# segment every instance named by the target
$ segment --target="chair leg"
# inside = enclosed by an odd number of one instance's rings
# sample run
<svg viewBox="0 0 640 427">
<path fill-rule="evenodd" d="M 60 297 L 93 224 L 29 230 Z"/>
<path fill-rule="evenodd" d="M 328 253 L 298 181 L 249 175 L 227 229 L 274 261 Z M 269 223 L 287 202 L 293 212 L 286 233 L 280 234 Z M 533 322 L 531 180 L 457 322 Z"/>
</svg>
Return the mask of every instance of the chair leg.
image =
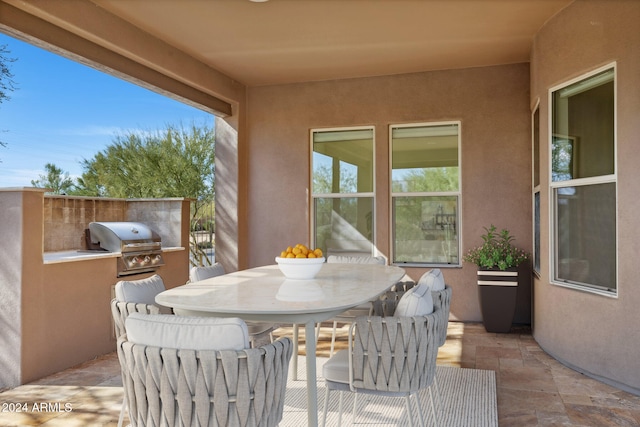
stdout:
<svg viewBox="0 0 640 427">
<path fill-rule="evenodd" d="M 434 405 L 433 398 L 433 394 L 430 386 L 429 389 L 428 387 L 430 399 L 432 412 L 434 420 L 434 426 L 436 426 L 437 427 L 438 423 L 438 419 L 436 411 Z"/>
<path fill-rule="evenodd" d="M 419 422 L 421 427 L 425 427 L 425 421 L 423 411 L 420 402 L 420 398 L 419 391 L 415 393 L 414 392 L 414 397 L 416 404 L 417 412 L 418 410 Z"/>
<path fill-rule="evenodd" d="M 337 321 L 333 321 L 333 326 L 331 343 L 330 350 L 330 358 L 334 353 L 335 343 L 336 337 L 337 325 Z"/>
<path fill-rule="evenodd" d="M 318 342 L 321 330 L 321 322 L 318 322 L 316 325 L 316 335 L 315 333 L 316 347 Z"/>
<path fill-rule="evenodd" d="M 328 406 L 330 390 L 329 387 L 326 387 L 325 394 L 325 398 L 323 412 L 323 422 L 322 426 L 325 427 L 326 425 L 327 418 L 328 412 Z"/>
<path fill-rule="evenodd" d="M 124 418 L 124 414 L 127 403 L 126 402 L 126 398 L 123 398 L 123 400 L 119 417 L 117 426 L 120 427 L 122 427 Z"/>
<path fill-rule="evenodd" d="M 436 402 L 437 409 L 440 413 L 443 410 L 441 397 L 437 380 L 437 373 L 434 377 L 433 384 L 432 384 L 435 389 L 436 398 L 437 404 Z"/>
<path fill-rule="evenodd" d="M 338 425 L 337 423 L 338 427 L 342 426 L 341 425 L 342 416 L 343 408 L 343 391 L 341 390 L 339 390 L 339 406 Z"/>
<path fill-rule="evenodd" d="M 408 396 L 405 396 L 405 404 L 410 427 L 414 427 L 412 412 L 411 410 L 410 395 L 406 395 Z"/>
<path fill-rule="evenodd" d="M 352 421 L 352 425 L 355 425 L 356 423 L 357 411 L 357 399 L 358 393 L 352 393 L 354 398 L 353 404 Z"/>
</svg>

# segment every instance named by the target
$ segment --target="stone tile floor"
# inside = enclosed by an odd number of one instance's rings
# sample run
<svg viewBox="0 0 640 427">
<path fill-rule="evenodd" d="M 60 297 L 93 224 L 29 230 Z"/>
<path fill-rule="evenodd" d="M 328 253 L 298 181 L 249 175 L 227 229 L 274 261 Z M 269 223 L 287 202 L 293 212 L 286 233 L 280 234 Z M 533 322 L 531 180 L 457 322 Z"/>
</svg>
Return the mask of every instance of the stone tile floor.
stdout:
<svg viewBox="0 0 640 427">
<path fill-rule="evenodd" d="M 509 334 L 487 333 L 481 324 L 450 322 L 447 343 L 439 350 L 438 363 L 443 365 L 492 370 L 496 372 L 499 422 L 501 427 L 518 426 L 640 426 L 640 397 L 619 390 L 578 373 L 560 364 L 540 349 L 527 327 L 514 327 Z M 0 392 L 0 426 L 66 426 L 116 426 L 122 400 L 122 390 L 117 355 L 112 353 L 26 385 Z M 330 329 L 325 327 L 318 346 L 318 355 L 328 356 Z M 340 347 L 346 343 L 346 327 L 340 329 Z M 281 328 L 280 334 L 290 334 L 290 328 Z"/>
</svg>

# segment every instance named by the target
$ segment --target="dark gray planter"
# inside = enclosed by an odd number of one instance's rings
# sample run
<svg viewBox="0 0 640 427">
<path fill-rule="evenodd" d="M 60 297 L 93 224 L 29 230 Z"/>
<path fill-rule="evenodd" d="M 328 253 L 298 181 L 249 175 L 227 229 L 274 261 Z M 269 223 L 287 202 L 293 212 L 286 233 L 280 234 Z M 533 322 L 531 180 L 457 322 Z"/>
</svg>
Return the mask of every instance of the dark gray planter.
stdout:
<svg viewBox="0 0 640 427">
<path fill-rule="evenodd" d="M 518 272 L 516 268 L 501 271 L 496 269 L 488 270 L 478 270 L 477 274 L 479 302 L 485 328 L 487 332 L 506 333 L 510 331 L 514 316 L 517 300 L 518 278 Z"/>
</svg>

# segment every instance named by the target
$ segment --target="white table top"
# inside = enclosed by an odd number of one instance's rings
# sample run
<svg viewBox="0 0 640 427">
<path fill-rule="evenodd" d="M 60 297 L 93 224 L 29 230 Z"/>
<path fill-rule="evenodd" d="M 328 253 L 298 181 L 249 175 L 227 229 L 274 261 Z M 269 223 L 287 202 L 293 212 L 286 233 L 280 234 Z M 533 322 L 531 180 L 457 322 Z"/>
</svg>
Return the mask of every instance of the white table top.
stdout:
<svg viewBox="0 0 640 427">
<path fill-rule="evenodd" d="M 343 311 L 376 298 L 404 276 L 404 270 L 400 267 L 365 264 L 336 264 L 324 264 L 315 278 L 310 280 L 298 280 L 286 279 L 280 271 L 277 265 L 264 266 L 236 272 L 177 287 L 160 293 L 155 299 L 158 304 L 174 308 L 177 313 L 206 315 L 235 316 L 252 321 L 286 321 L 293 323 L 316 322 L 326 320 Z"/>
</svg>

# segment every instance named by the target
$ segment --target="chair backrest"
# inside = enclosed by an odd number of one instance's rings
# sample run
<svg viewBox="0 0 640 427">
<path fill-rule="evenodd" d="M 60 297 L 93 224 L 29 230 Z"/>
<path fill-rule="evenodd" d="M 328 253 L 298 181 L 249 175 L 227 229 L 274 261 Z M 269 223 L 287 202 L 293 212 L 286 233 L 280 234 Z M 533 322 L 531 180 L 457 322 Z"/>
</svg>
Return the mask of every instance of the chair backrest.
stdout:
<svg viewBox="0 0 640 427">
<path fill-rule="evenodd" d="M 159 314 L 161 309 L 155 305 L 139 303 L 120 301 L 114 298 L 111 302 L 111 311 L 114 323 L 116 338 L 118 338 L 125 333 L 125 322 L 128 316 L 132 313 Z"/>
<path fill-rule="evenodd" d="M 371 256 L 348 256 L 330 255 L 327 259 L 327 263 L 349 263 L 370 264 L 374 264 L 385 265 L 386 261 L 384 257 L 380 256 L 373 257 Z"/>
<path fill-rule="evenodd" d="M 115 298 L 119 301 L 139 303 L 158 306 L 161 313 L 170 314 L 172 309 L 158 305 L 155 301 L 155 296 L 166 289 L 162 277 L 156 274 L 147 278 L 136 280 L 122 280 L 116 283 L 115 288 Z"/>
<path fill-rule="evenodd" d="M 410 393 L 429 386 L 434 380 L 438 348 L 437 344 L 439 311 L 436 307 L 433 313 L 424 316 L 408 317 L 394 317 L 366 316 L 358 317 L 352 325 L 349 337 L 350 377 L 350 387 L 367 392 L 384 393 Z"/>
<path fill-rule="evenodd" d="M 131 342 L 156 347 L 198 350 L 242 350 L 250 347 L 250 339 L 247 324 L 240 318 L 198 317 L 180 316 L 170 316 L 159 314 L 154 315 L 138 313 L 131 313 L 125 321 L 127 339 Z"/>
<path fill-rule="evenodd" d="M 445 284 L 445 289 L 438 291 L 432 291 L 434 307 L 438 307 L 440 311 L 439 326 L 439 332 L 440 330 L 438 345 L 440 348 L 446 342 L 449 316 L 450 314 L 450 305 L 452 293 L 452 288 Z"/>
<path fill-rule="evenodd" d="M 398 303 L 404 294 L 411 289 L 416 286 L 416 283 L 412 281 L 399 281 L 391 289 L 372 302 L 372 309 L 371 314 L 375 316 L 393 316 Z"/>
<path fill-rule="evenodd" d="M 194 282 L 217 276 L 224 275 L 225 273 L 224 267 L 219 263 L 216 263 L 210 266 L 195 266 L 190 269 L 189 274 L 189 281 Z"/>
<path fill-rule="evenodd" d="M 156 347 L 133 343 L 127 340 L 127 334 L 119 338 L 117 350 L 122 370 L 123 384 L 132 426 L 153 425 L 184 426 L 277 426 L 282 419 L 289 363 L 291 358 L 293 345 L 290 339 L 285 337 L 258 348 L 239 350 L 191 350 Z"/>
</svg>

